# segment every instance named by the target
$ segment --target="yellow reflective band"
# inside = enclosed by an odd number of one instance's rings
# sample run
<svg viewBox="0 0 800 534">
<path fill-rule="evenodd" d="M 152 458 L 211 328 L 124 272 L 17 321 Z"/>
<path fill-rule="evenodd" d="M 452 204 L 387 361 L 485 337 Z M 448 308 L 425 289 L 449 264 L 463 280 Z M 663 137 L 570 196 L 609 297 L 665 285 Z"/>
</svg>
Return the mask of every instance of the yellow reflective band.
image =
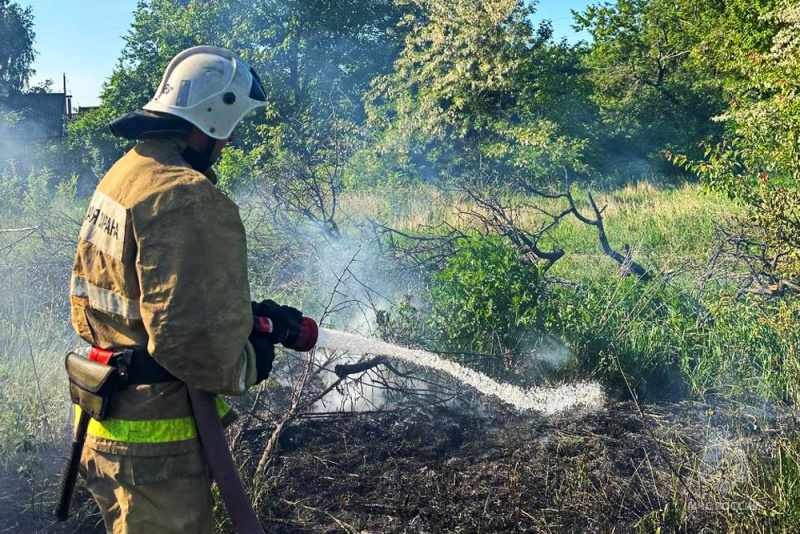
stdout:
<svg viewBox="0 0 800 534">
<path fill-rule="evenodd" d="M 110 418 L 102 421 L 91 419 L 88 427 L 87 434 L 97 438 L 113 441 L 135 443 L 159 443 L 180 441 L 192 439 L 197 437 L 197 432 L 193 415 L 180 418 L 152 420 L 127 420 Z M 232 409 L 224 400 L 217 396 L 216 400 L 217 410 L 220 418 L 224 418 Z M 75 422 L 76 426 L 81 412 L 80 407 L 75 405 Z"/>
</svg>

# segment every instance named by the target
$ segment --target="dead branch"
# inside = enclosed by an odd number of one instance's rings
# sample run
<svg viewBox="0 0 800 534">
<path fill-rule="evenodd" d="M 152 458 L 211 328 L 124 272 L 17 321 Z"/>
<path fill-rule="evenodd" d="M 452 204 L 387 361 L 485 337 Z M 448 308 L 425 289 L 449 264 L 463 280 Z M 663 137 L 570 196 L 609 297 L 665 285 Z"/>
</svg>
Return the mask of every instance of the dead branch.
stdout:
<svg viewBox="0 0 800 534">
<path fill-rule="evenodd" d="M 597 228 L 599 241 L 605 254 L 611 258 L 619 264 L 624 274 L 632 273 L 638 276 L 640 280 L 649 282 L 653 280 L 653 276 L 651 272 L 632 259 L 632 255 L 628 243 L 624 245 L 625 254 L 623 255 L 611 247 L 608 240 L 603 222 L 603 218 L 602 214 L 605 208 L 599 209 L 591 193 L 588 193 L 588 199 L 595 215 L 595 219 L 591 219 L 581 214 L 577 207 L 570 190 L 566 194 L 572 213 L 583 223 Z"/>
<path fill-rule="evenodd" d="M 761 228 L 736 220 L 724 227 L 720 224 L 715 225 L 715 246 L 706 267 L 708 280 L 713 275 L 715 279 L 726 280 L 738 286 L 737 299 L 746 295 L 755 295 L 770 298 L 780 298 L 800 293 L 800 285 L 797 281 L 787 279 L 782 272 L 782 268 L 789 258 L 792 251 L 788 249 L 781 249 L 770 246 Z M 703 287 L 708 282 L 704 280 Z"/>
<path fill-rule="evenodd" d="M 478 185 L 461 186 L 453 190 L 464 195 L 472 201 L 471 207 L 465 210 L 459 210 L 458 214 L 476 222 L 484 234 L 492 234 L 506 237 L 531 262 L 544 261 L 544 273 L 566 254 L 563 248 L 547 249 L 540 244 L 550 231 L 571 215 L 584 224 L 595 227 L 603 252 L 620 265 L 623 274 L 636 276 L 643 281 L 650 281 L 654 279 L 653 273 L 633 259 L 629 244 L 624 244 L 622 254 L 611 246 L 605 229 L 603 217 L 604 208 L 599 208 L 592 194 L 587 195 L 594 217 L 585 216 L 578 207 L 568 180 L 564 191 L 550 192 L 534 188 L 521 179 L 505 185 L 504 190 Z M 458 240 L 469 238 L 465 233 L 452 227 L 443 235 L 411 235 L 370 219 L 369 222 L 381 243 L 381 238 L 388 238 L 388 248 L 406 258 L 410 258 L 417 266 L 444 261 L 454 252 L 453 244 Z M 566 205 L 558 211 L 546 210 L 535 202 L 503 200 L 502 198 L 515 190 L 535 199 L 566 200 Z M 518 221 L 518 214 L 526 210 L 535 211 L 547 219 L 533 229 L 524 228 Z M 400 245 L 395 241 L 395 235 L 404 239 Z"/>
<path fill-rule="evenodd" d="M 370 360 L 354 364 L 336 364 L 334 372 L 339 378 L 343 378 L 347 376 L 363 372 L 383 364 L 387 361 L 387 357 L 380 356 Z"/>
<path fill-rule="evenodd" d="M 280 436 L 300 415 L 309 409 L 332 391 L 340 386 L 346 375 L 341 376 L 326 387 L 314 393 L 309 391 L 309 385 L 316 380 L 318 382 L 319 374 L 327 369 L 331 359 L 330 357 L 320 365 L 316 362 L 316 351 L 313 350 L 307 353 L 299 378 L 293 384 L 290 404 L 287 410 L 276 424 L 263 450 L 256 469 L 257 476 L 261 476 L 265 472 L 277 453 Z M 336 296 L 341 294 L 339 289 L 351 276 L 350 270 L 360 251 L 356 251 L 342 271 L 337 277 L 329 299 L 320 317 L 320 323 L 339 309 L 341 303 L 335 303 Z"/>
<path fill-rule="evenodd" d="M 450 257 L 455 252 L 455 245 L 458 241 L 468 239 L 467 235 L 460 230 L 444 223 L 440 228 L 427 228 L 432 234 L 446 227 L 446 231 L 439 235 L 414 235 L 395 229 L 371 219 L 367 219 L 381 251 L 386 250 L 392 252 L 400 262 L 406 261 L 415 267 L 422 267 L 438 264 Z"/>
<path fill-rule="evenodd" d="M 257 466 L 256 471 L 257 475 L 264 473 L 267 466 L 272 460 L 277 449 L 278 441 L 284 430 L 295 420 L 299 413 L 301 404 L 301 400 L 306 385 L 312 369 L 314 350 L 307 352 L 306 364 L 300 379 L 293 389 L 290 407 L 284 415 L 282 419 L 277 423 L 265 447 Z"/>
<path fill-rule="evenodd" d="M 0 234 L 17 234 L 24 233 L 24 234 L 8 244 L 0 248 L 0 251 L 10 250 L 16 245 L 37 234 L 45 244 L 48 244 L 48 238 L 45 234 L 40 226 L 32 226 L 32 227 L 1 229 L 0 230 Z"/>
<path fill-rule="evenodd" d="M 359 141 L 356 128 L 353 124 L 339 118 L 336 107 L 332 106 L 332 111 L 325 120 L 324 131 L 321 135 L 309 133 L 309 119 L 303 116 L 288 123 L 293 136 L 303 141 L 294 149 L 275 161 L 268 175 L 273 200 L 283 209 L 278 210 L 283 217 L 294 215 L 320 229 L 326 236 L 336 239 L 342 234 L 339 225 L 339 196 L 344 188 L 344 174 L 347 164 Z"/>
<path fill-rule="evenodd" d="M 39 231 L 39 227 L 37 226 L 34 226 L 30 227 L 18 228 L 0 229 L 0 233 L 13 233 L 20 232 Z"/>
<path fill-rule="evenodd" d="M 507 238 L 525 255 L 533 255 L 536 259 L 545 261 L 545 271 L 566 254 L 563 249 L 555 249 L 551 251 L 545 251 L 539 245 L 540 240 L 565 217 L 570 214 L 570 210 L 563 210 L 559 213 L 553 214 L 535 206 L 524 206 L 535 210 L 549 217 L 549 222 L 532 231 L 525 230 L 515 221 L 515 213 L 521 209 L 501 200 L 498 194 L 470 187 L 462 187 L 458 190 L 465 194 L 475 203 L 479 210 L 471 210 L 463 213 L 480 222 L 487 232 L 496 233 Z M 542 193 L 547 198 L 560 198 L 559 196 Z"/>
</svg>

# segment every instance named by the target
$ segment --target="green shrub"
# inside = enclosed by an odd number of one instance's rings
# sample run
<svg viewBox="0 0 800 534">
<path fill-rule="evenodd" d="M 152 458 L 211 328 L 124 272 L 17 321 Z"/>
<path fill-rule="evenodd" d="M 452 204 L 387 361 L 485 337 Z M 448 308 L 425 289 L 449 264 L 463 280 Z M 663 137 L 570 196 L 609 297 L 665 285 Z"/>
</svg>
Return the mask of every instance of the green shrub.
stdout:
<svg viewBox="0 0 800 534">
<path fill-rule="evenodd" d="M 240 148 L 232 147 L 226 147 L 223 151 L 220 159 L 216 166 L 219 187 L 226 191 L 236 193 L 253 185 L 254 179 L 257 174 L 257 162 L 259 155 L 259 151 L 257 150 L 246 152 Z"/>
<path fill-rule="evenodd" d="M 466 240 L 460 244 L 446 267 L 433 275 L 431 323 L 434 331 L 448 349 L 455 351 L 474 352 L 485 354 L 475 365 L 480 370 L 496 376 L 516 373 L 524 347 L 532 342 L 541 329 L 542 314 L 541 301 L 544 296 L 544 286 L 539 267 L 530 264 L 503 238 L 491 236 Z"/>
<path fill-rule="evenodd" d="M 50 185 L 54 177 L 50 169 L 46 167 L 42 169 L 31 169 L 28 181 L 27 189 L 24 196 L 23 203 L 24 208 L 29 212 L 34 213 L 39 213 L 49 207 L 53 196 L 53 192 Z"/>
</svg>

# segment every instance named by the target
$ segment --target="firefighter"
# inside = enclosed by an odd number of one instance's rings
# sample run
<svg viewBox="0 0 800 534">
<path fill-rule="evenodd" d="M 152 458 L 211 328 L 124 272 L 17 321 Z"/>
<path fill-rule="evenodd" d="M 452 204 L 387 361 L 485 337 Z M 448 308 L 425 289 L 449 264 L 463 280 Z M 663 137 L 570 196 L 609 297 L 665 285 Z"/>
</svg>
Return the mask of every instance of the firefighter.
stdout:
<svg viewBox="0 0 800 534">
<path fill-rule="evenodd" d="M 129 385 L 115 393 L 107 419 L 90 420 L 80 470 L 101 511 L 109 533 L 213 533 L 211 481 L 188 399 L 187 385 L 218 394 L 239 395 L 268 376 L 274 356 L 273 343 L 286 341 L 288 326 L 303 315 L 297 310 L 267 302 L 251 303 L 248 285 L 245 233 L 236 204 L 215 187 L 216 177 L 211 167 L 233 136 L 234 128 L 246 113 L 266 104 L 265 91 L 256 73 L 232 51 L 203 45 L 180 52 L 168 66 L 153 99 L 141 109 L 111 123 L 114 135 L 141 141 L 113 165 L 97 186 L 82 224 L 71 280 L 71 320 L 78 335 L 92 346 L 93 360 L 129 348 L 124 374 Z M 270 337 L 253 337 L 254 313 L 271 317 L 277 331 Z M 226 425 L 236 416 L 218 397 L 218 414 Z"/>
</svg>

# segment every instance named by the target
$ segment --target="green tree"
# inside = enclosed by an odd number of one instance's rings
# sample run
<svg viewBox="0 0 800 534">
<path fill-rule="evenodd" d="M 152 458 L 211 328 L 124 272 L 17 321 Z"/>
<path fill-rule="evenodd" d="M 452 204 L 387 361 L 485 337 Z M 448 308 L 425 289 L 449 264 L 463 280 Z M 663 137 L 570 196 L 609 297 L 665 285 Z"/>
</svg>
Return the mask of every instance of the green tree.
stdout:
<svg viewBox="0 0 800 534">
<path fill-rule="evenodd" d="M 255 42 L 260 44 L 256 62 L 260 67 L 270 85 L 272 102 L 276 103 L 279 116 L 284 118 L 305 110 L 314 104 L 332 99 L 342 99 L 360 104 L 361 96 L 375 76 L 390 71 L 394 59 L 402 46 L 403 33 L 396 28 L 403 10 L 390 1 L 346 0 L 335 2 L 316 0 L 260 0 L 249 18 L 249 25 L 244 31 Z"/>
<path fill-rule="evenodd" d="M 800 279 L 800 128 L 800 68 L 796 59 L 800 53 L 800 5 L 788 5 L 762 13 L 758 20 L 763 29 L 761 35 L 771 35 L 768 50 L 760 49 L 763 43 L 746 40 L 739 42 L 740 49 L 729 51 L 726 66 L 729 71 L 731 105 L 718 119 L 724 120 L 729 132 L 725 141 L 708 147 L 705 160 L 692 161 L 684 155 L 676 156 L 673 160 L 698 173 L 710 187 L 724 191 L 731 197 L 742 201 L 749 209 L 748 217 L 738 222 L 753 232 L 753 243 L 762 243 L 766 246 L 765 257 L 774 258 L 770 266 L 764 266 L 765 274 L 777 278 Z"/>
<path fill-rule="evenodd" d="M 169 60 L 182 49 L 202 43 L 228 47 L 240 54 L 258 70 L 267 87 L 270 105 L 247 119 L 239 129 L 235 149 L 254 150 L 265 157 L 274 155 L 275 138 L 287 130 L 281 126 L 310 112 L 316 117 L 323 117 L 332 104 L 355 115 L 354 120 L 363 120 L 360 94 L 375 74 L 387 71 L 403 37 L 394 30 L 399 13 L 390 3 L 365 0 L 350 0 L 342 2 L 257 0 L 246 7 L 231 0 L 140 0 L 134 15 L 134 20 L 116 69 L 104 86 L 100 108 L 77 120 L 71 127 L 71 143 L 75 154 L 99 176 L 128 146 L 111 138 L 105 125 L 114 118 L 144 105 L 152 95 Z M 295 142 L 283 137 L 277 144 Z"/>
<path fill-rule="evenodd" d="M 408 30 L 405 47 L 395 63 L 394 71 L 375 80 L 368 108 L 372 124 L 382 131 L 381 152 L 399 151 L 408 157 L 393 160 L 409 166 L 409 172 L 426 178 L 455 179 L 478 172 L 501 174 L 518 171 L 545 177 L 555 170 L 583 168 L 580 155 L 585 144 L 560 125 L 581 123 L 580 72 L 575 50 L 563 43 L 554 45 L 550 25 L 534 27 L 531 21 L 535 6 L 522 1 L 476 2 L 465 0 L 408 0 L 409 12 L 402 23 Z"/>
<path fill-rule="evenodd" d="M 593 89 L 592 98 L 600 110 L 602 127 L 597 136 L 598 147 L 605 156 L 610 167 L 606 171 L 618 170 L 631 172 L 646 171 L 655 161 L 665 162 L 661 152 L 670 148 L 699 154 L 697 147 L 701 141 L 721 135 L 722 128 L 710 119 L 724 109 L 724 101 L 719 81 L 711 70 L 715 65 L 697 58 L 702 54 L 700 28 L 710 26 L 710 12 L 715 12 L 717 0 L 692 1 L 676 0 L 618 0 L 612 4 L 591 5 L 582 13 L 574 13 L 576 29 L 587 30 L 592 37 L 591 51 L 585 59 Z"/>
<path fill-rule="evenodd" d="M 104 84 L 101 96 L 101 105 L 95 110 L 81 116 L 69 126 L 69 144 L 77 165 L 90 169 L 95 176 L 100 176 L 132 144 L 112 137 L 107 126 L 110 121 L 131 111 L 140 109 L 152 96 L 168 63 L 179 51 L 192 46 L 211 43 L 241 51 L 244 46 L 243 41 L 235 41 L 235 33 L 229 29 L 241 27 L 244 10 L 233 7 L 233 2 L 202 0 L 140 0 L 134 13 L 134 19 L 119 60 L 111 76 Z"/>
<path fill-rule="evenodd" d="M 12 92 L 21 92 L 27 85 L 34 72 L 31 66 L 36 54 L 34 48 L 33 14 L 31 7 L 23 8 L 18 4 L 9 0 L 0 0 L 0 97 L 6 96 Z"/>
</svg>

